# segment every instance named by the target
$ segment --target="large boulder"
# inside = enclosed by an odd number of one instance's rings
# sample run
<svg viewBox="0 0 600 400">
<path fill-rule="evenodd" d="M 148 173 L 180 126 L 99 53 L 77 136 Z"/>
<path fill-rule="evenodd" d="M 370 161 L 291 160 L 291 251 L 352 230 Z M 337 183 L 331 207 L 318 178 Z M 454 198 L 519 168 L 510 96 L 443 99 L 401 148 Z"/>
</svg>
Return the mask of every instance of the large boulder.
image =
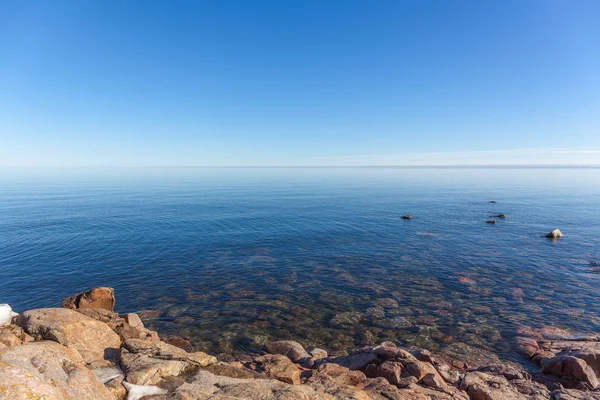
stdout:
<svg viewBox="0 0 600 400">
<path fill-rule="evenodd" d="M 114 289 L 106 287 L 100 287 L 65 298 L 62 302 L 62 307 L 70 309 L 100 308 L 113 312 L 115 304 Z"/>
<path fill-rule="evenodd" d="M 0 350 L 0 399 L 33 399 L 56 400 L 114 400 L 114 398 L 90 369 L 86 368 L 81 357 L 78 353 L 52 341 L 42 341 L 29 343 Z"/>
<path fill-rule="evenodd" d="M 126 380 L 131 383 L 138 385 L 153 385 L 168 377 L 178 376 L 198 368 L 207 366 L 217 362 L 216 358 L 201 352 L 189 353 L 179 348 L 163 342 L 154 342 L 137 339 L 130 339 L 125 341 L 121 350 L 120 359 L 120 365 L 126 375 Z"/>
<path fill-rule="evenodd" d="M 278 341 L 270 342 L 264 345 L 263 350 L 271 354 L 280 354 L 288 357 L 291 361 L 296 362 L 304 358 L 310 357 L 310 356 L 303 347 L 297 342 L 289 340 L 282 341 Z"/>
<path fill-rule="evenodd" d="M 598 379 L 594 373 L 593 369 L 582 359 L 569 355 L 559 355 L 554 357 L 542 360 L 542 371 L 545 373 L 553 374 L 563 378 L 569 379 L 575 382 L 582 382 L 589 386 L 590 389 L 595 389 L 599 384 Z"/>
<path fill-rule="evenodd" d="M 91 363 L 98 360 L 110 359 L 116 356 L 121 343 L 120 337 L 105 324 L 72 310 L 63 308 L 48 308 L 46 309 L 36 309 L 23 312 L 16 320 L 17 324 L 23 328 L 26 332 L 37 340 L 51 340 L 59 343 L 80 354 L 86 363 Z"/>
</svg>

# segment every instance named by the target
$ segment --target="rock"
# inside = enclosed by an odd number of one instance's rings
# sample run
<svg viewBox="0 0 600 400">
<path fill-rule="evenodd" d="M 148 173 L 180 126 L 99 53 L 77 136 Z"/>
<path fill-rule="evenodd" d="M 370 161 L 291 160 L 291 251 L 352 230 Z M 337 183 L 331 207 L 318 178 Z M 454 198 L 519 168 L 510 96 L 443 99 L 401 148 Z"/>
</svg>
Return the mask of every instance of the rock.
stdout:
<svg viewBox="0 0 600 400">
<path fill-rule="evenodd" d="M 114 289 L 106 287 L 99 287 L 86 292 L 81 293 L 65 298 L 62 303 L 62 307 L 75 310 L 77 309 L 92 308 L 100 308 L 112 312 L 114 309 L 115 304 Z"/>
<path fill-rule="evenodd" d="M 135 328 L 140 330 L 145 328 L 143 323 L 138 315 L 134 313 L 128 313 L 130 314 L 125 314 L 123 317 L 128 324 Z"/>
<path fill-rule="evenodd" d="M 126 318 L 122 318 L 116 313 L 100 308 L 85 308 L 83 309 L 78 309 L 77 311 L 89 317 L 105 323 L 116 333 L 118 334 L 122 341 L 130 339 L 140 339 L 154 341 L 160 340 L 156 332 L 146 329 L 138 318 L 138 321 L 133 317 L 129 317 L 137 326 L 133 326 L 128 323 Z M 132 316 L 136 314 L 126 314 Z"/>
<path fill-rule="evenodd" d="M 64 308 L 48 308 L 25 311 L 16 319 L 18 325 L 22 327 L 26 332 L 37 340 L 53 340 L 79 353 L 86 363 L 90 363 L 96 360 L 109 359 L 114 358 L 121 343 L 120 337 L 105 324 L 72 310 Z"/>
<path fill-rule="evenodd" d="M 0 304 L 0 326 L 8 325 L 12 323 L 13 318 L 17 316 L 18 314 L 14 312 L 13 311 L 9 304 Z"/>
<path fill-rule="evenodd" d="M 114 400 L 114 398 L 99 380 L 93 372 L 86 368 L 81 357 L 78 353 L 52 341 L 44 341 L 40 342 L 33 342 L 0 350 L 0 398 L 13 399 L 84 400 Z"/>
<path fill-rule="evenodd" d="M 414 354 L 415 358 L 416 358 L 420 361 L 429 363 L 433 365 L 435 362 L 432 353 L 425 349 L 421 349 L 421 350 L 415 352 Z"/>
<path fill-rule="evenodd" d="M 310 378 L 310 382 L 317 382 L 322 381 L 322 377 L 327 377 L 332 379 L 336 384 L 354 386 L 361 384 L 367 380 L 365 374 L 359 371 L 352 371 L 345 367 L 332 363 L 323 363 L 315 370 Z"/>
<path fill-rule="evenodd" d="M 494 376 L 481 372 L 476 371 L 474 372 L 468 372 L 465 376 L 460 386 L 462 390 L 466 390 L 471 400 L 518 400 L 525 399 L 525 397 L 509 384 L 505 377 L 501 376 Z"/>
<path fill-rule="evenodd" d="M 435 373 L 428 373 L 421 379 L 421 383 L 426 386 L 431 387 L 437 390 L 444 390 L 447 386 L 445 382 L 439 374 Z"/>
<path fill-rule="evenodd" d="M 261 379 L 265 376 L 253 370 L 244 367 L 243 365 L 237 366 L 233 364 L 222 362 L 217 362 L 217 363 L 209 365 L 203 369 L 215 375 L 224 376 L 232 378 L 245 379 Z"/>
<path fill-rule="evenodd" d="M 449 365 L 445 364 L 441 364 L 435 366 L 436 369 L 442 378 L 448 383 L 452 385 L 456 384 L 459 382 L 460 378 L 460 374 L 457 370 L 452 370 Z"/>
<path fill-rule="evenodd" d="M 582 382 L 588 385 L 591 389 L 595 389 L 599 384 L 598 380 L 591 367 L 582 359 L 568 355 L 559 355 L 552 358 L 542 360 L 542 373 L 551 374 L 578 382 Z"/>
<path fill-rule="evenodd" d="M 409 220 L 414 218 L 410 215 L 403 215 L 401 218 L 405 220 Z"/>
<path fill-rule="evenodd" d="M 123 347 L 121 350 L 120 363 L 121 367 L 126 374 L 126 380 L 131 383 L 139 385 L 152 385 L 157 383 L 165 377 L 178 376 L 185 372 L 188 372 L 199 367 L 204 367 L 217 362 L 216 358 L 208 355 L 202 352 L 190 353 L 171 345 L 161 342 L 154 342 L 135 339 L 129 339 L 123 343 Z"/>
<path fill-rule="evenodd" d="M 126 400 L 128 396 L 127 390 L 123 383 L 124 383 L 124 379 L 123 375 L 113 379 L 109 381 L 105 384 L 106 389 L 111 393 L 116 400 Z"/>
<path fill-rule="evenodd" d="M 297 342 L 289 340 L 284 340 L 282 341 L 276 341 L 267 343 L 263 346 L 263 350 L 271 354 L 279 354 L 287 356 L 291 361 L 296 362 L 304 358 L 311 357 L 302 346 Z"/>
<path fill-rule="evenodd" d="M 497 224 L 497 221 L 495 220 L 486 220 L 485 222 L 489 224 Z"/>
<path fill-rule="evenodd" d="M 312 358 L 313 358 L 316 360 L 324 358 L 326 358 L 328 355 L 327 351 L 323 349 L 318 348 L 314 348 L 308 351 L 308 352 Z"/>
<path fill-rule="evenodd" d="M 555 229 L 546 235 L 545 236 L 546 238 L 557 239 L 563 237 L 564 235 L 559 229 Z"/>
<path fill-rule="evenodd" d="M 139 316 L 141 320 L 155 319 L 160 317 L 161 313 L 159 310 L 143 310 L 138 313 L 138 317 Z"/>
<path fill-rule="evenodd" d="M 156 386 L 150 385 L 139 385 L 133 384 L 126 382 L 122 382 L 128 392 L 127 400 L 139 400 L 146 396 L 159 395 L 166 394 L 167 391 Z"/>
<path fill-rule="evenodd" d="M 261 369 L 270 377 L 289 384 L 300 384 L 300 369 L 286 356 L 279 354 L 267 354 L 267 355 L 259 357 L 255 360 Z"/>
<path fill-rule="evenodd" d="M 362 370 L 369 364 L 377 360 L 378 358 L 376 354 L 372 352 L 363 352 L 352 355 L 335 357 L 330 360 L 330 362 L 349 368 L 351 370 Z"/>
<path fill-rule="evenodd" d="M 317 392 L 307 385 L 291 385 L 272 379 L 238 379 L 215 375 L 202 370 L 186 380 L 176 388 L 174 396 L 158 396 L 152 399 L 157 400 L 177 399 L 194 400 L 203 400 L 207 399 L 224 400 L 242 399 L 265 400 L 334 400 L 332 396 Z"/>
<path fill-rule="evenodd" d="M 16 325 L 10 325 L 0 326 L 0 343 L 7 347 L 15 346 L 23 344 L 25 342 L 29 342 L 35 340 L 30 336 L 24 332 L 22 328 Z"/>
<path fill-rule="evenodd" d="M 193 352 L 194 349 L 193 346 L 189 340 L 183 337 L 175 335 L 173 335 L 160 339 L 164 342 L 182 349 L 188 352 Z"/>
<path fill-rule="evenodd" d="M 381 377 L 387 380 L 390 384 L 394 385 L 398 385 L 401 380 L 402 368 L 402 364 L 398 362 L 386 361 L 377 367 L 377 377 Z"/>
<path fill-rule="evenodd" d="M 570 389 L 557 389 L 552 394 L 552 399 L 555 400 L 600 400 L 600 392 L 586 392 L 578 390 Z"/>
</svg>

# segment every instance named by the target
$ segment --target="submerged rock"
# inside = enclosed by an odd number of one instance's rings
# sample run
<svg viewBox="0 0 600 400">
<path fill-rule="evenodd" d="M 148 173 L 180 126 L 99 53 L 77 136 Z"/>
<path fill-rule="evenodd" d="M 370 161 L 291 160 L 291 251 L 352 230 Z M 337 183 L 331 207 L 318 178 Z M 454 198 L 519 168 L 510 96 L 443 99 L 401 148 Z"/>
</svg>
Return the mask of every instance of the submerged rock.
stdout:
<svg viewBox="0 0 600 400">
<path fill-rule="evenodd" d="M 92 308 L 100 308 L 113 312 L 115 304 L 114 289 L 106 287 L 100 287 L 65 298 L 62 302 L 62 307 L 75 310 L 77 309 Z"/>
<path fill-rule="evenodd" d="M 557 239 L 563 237 L 564 235 L 559 229 L 555 229 L 549 233 L 545 235 L 546 238 Z"/>
</svg>

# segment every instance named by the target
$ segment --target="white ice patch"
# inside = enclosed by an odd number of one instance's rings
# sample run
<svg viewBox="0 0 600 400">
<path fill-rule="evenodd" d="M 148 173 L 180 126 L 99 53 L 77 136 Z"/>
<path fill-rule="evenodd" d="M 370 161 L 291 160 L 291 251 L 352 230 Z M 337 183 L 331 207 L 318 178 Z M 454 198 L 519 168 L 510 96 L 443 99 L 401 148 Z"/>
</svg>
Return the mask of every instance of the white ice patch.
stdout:
<svg viewBox="0 0 600 400">
<path fill-rule="evenodd" d="M 128 395 L 127 400 L 138 400 L 144 396 L 159 394 L 166 394 L 167 391 L 156 386 L 146 385 L 135 385 L 124 381 L 123 384 L 128 391 Z"/>
<path fill-rule="evenodd" d="M 18 315 L 17 313 L 13 312 L 11 307 L 7 304 L 0 304 L 0 326 L 8 325 L 11 324 L 13 318 Z"/>
<path fill-rule="evenodd" d="M 117 367 L 104 367 L 93 369 L 93 371 L 103 384 L 108 382 L 120 376 L 124 376 L 124 375 L 121 369 Z"/>
</svg>

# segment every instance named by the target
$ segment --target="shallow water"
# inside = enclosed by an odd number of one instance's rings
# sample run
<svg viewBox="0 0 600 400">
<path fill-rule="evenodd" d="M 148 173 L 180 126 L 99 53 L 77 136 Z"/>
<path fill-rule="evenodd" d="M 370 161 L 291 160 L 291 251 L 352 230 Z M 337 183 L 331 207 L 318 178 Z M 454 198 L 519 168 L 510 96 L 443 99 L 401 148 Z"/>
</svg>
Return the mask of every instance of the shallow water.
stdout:
<svg viewBox="0 0 600 400">
<path fill-rule="evenodd" d="M 600 169 L 350 168 L 277 169 L 273 168 L 227 169 L 5 169 L 0 171 L 0 302 L 10 303 L 16 311 L 37 307 L 59 306 L 62 297 L 97 286 L 115 287 L 118 312 L 160 310 L 160 315 L 146 323 L 163 334 L 186 335 L 201 349 L 220 355 L 258 347 L 268 340 L 290 338 L 339 353 L 358 346 L 387 340 L 455 355 L 481 350 L 491 351 L 506 359 L 521 360 L 515 352 L 515 330 L 524 325 L 536 328 L 548 325 L 582 331 L 600 331 L 599 274 L 592 273 L 591 260 L 600 261 Z M 556 243 L 542 236 L 558 226 L 567 235 Z M 508 214 L 495 225 L 484 223 L 494 213 Z M 413 220 L 400 219 L 406 212 L 414 216 Z"/>
</svg>

